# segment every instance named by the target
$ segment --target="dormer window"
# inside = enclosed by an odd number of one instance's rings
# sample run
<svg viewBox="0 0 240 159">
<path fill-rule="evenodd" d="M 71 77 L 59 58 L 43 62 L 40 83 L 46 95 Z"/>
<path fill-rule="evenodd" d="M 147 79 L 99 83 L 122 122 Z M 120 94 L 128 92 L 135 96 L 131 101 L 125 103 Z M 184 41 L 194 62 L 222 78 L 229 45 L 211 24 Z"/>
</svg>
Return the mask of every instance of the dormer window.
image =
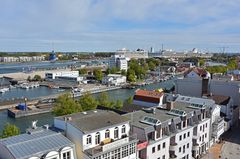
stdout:
<svg viewBox="0 0 240 159">
<path fill-rule="evenodd" d="M 86 143 L 89 144 L 93 143 L 92 142 L 92 138 L 91 135 L 88 135 L 86 139 Z"/>
<path fill-rule="evenodd" d="M 126 126 L 124 124 L 122 127 L 122 134 L 126 134 Z"/>
<path fill-rule="evenodd" d="M 100 143 L 100 133 L 98 131 L 95 136 L 95 143 L 96 145 Z"/>
<path fill-rule="evenodd" d="M 105 138 L 110 138 L 110 132 L 108 128 L 105 132 Z"/>
<path fill-rule="evenodd" d="M 114 139 L 119 138 L 119 132 L 118 127 L 115 127 L 114 132 Z"/>
</svg>

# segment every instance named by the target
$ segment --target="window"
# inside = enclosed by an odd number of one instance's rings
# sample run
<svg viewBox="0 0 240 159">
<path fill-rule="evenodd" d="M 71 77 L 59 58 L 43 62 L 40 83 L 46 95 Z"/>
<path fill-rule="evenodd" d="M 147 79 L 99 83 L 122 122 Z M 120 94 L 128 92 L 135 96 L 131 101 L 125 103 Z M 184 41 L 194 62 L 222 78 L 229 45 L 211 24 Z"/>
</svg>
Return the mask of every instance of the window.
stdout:
<svg viewBox="0 0 240 159">
<path fill-rule="evenodd" d="M 181 151 L 181 147 L 179 147 L 179 154 Z"/>
<path fill-rule="evenodd" d="M 156 158 L 159 159 L 160 159 L 160 157 Z"/>
<path fill-rule="evenodd" d="M 164 149 L 166 147 L 166 143 L 164 141 L 163 146 Z"/>
<path fill-rule="evenodd" d="M 105 138 L 110 138 L 110 131 L 107 129 L 105 132 Z"/>
<path fill-rule="evenodd" d="M 99 144 L 100 142 L 100 133 L 98 131 L 95 136 L 95 144 Z"/>
<path fill-rule="evenodd" d="M 207 136 L 207 132 L 205 135 L 205 139 Z"/>
<path fill-rule="evenodd" d="M 200 132 L 202 130 L 202 126 L 200 126 Z"/>
<path fill-rule="evenodd" d="M 189 148 L 189 142 L 187 145 L 187 148 Z"/>
<path fill-rule="evenodd" d="M 114 132 L 114 137 L 115 139 L 118 138 L 119 134 L 118 127 L 115 127 Z"/>
<path fill-rule="evenodd" d="M 126 132 L 126 126 L 124 124 L 122 127 L 122 134 L 125 134 Z"/>
<path fill-rule="evenodd" d="M 155 153 L 155 147 L 152 147 L 152 153 Z"/>
<path fill-rule="evenodd" d="M 186 133 L 184 133 L 184 140 L 186 137 Z"/>
<path fill-rule="evenodd" d="M 188 132 L 187 136 L 189 137 L 190 136 L 190 132 Z"/>
<path fill-rule="evenodd" d="M 207 122 L 206 124 L 206 129 L 207 127 Z"/>
<path fill-rule="evenodd" d="M 91 144 L 92 142 L 92 140 L 91 135 L 88 135 L 86 141 L 87 144 Z"/>
<path fill-rule="evenodd" d="M 160 143 L 158 146 L 158 151 L 160 151 L 161 147 Z"/>
<path fill-rule="evenodd" d="M 68 152 L 63 153 L 63 159 L 71 159 L 71 155 L 70 151 Z"/>
<path fill-rule="evenodd" d="M 165 155 L 163 155 L 162 159 L 165 159 Z"/>
<path fill-rule="evenodd" d="M 180 134 L 179 139 L 180 142 L 182 140 L 182 136 Z"/>
<path fill-rule="evenodd" d="M 183 153 L 185 153 L 185 144 L 183 147 Z"/>
</svg>

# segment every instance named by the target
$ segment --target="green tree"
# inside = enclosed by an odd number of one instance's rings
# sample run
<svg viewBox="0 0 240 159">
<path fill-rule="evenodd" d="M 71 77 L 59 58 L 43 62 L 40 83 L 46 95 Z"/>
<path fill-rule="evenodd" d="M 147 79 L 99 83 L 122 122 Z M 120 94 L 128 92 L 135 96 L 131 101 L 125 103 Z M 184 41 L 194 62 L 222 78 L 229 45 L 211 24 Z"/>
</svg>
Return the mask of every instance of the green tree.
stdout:
<svg viewBox="0 0 240 159">
<path fill-rule="evenodd" d="M 200 59 L 199 62 L 199 66 L 202 66 L 200 67 L 204 66 L 205 62 L 205 60 L 204 59 Z"/>
<path fill-rule="evenodd" d="M 28 76 L 27 81 L 31 81 L 31 76 Z"/>
<path fill-rule="evenodd" d="M 98 101 L 93 97 L 92 96 L 90 93 L 88 93 L 84 94 L 84 95 L 80 97 L 79 101 L 78 101 L 82 107 L 83 111 L 93 110 L 96 109 L 97 105 L 98 105 Z"/>
<path fill-rule="evenodd" d="M 130 69 L 128 69 L 127 74 L 127 80 L 131 82 L 135 82 L 136 80 L 135 74 L 134 70 Z"/>
<path fill-rule="evenodd" d="M 79 69 L 79 74 L 83 75 L 86 74 L 87 74 L 87 69 L 83 68 L 81 69 Z"/>
<path fill-rule="evenodd" d="M 126 76 L 127 74 L 126 70 L 121 70 L 121 75 Z"/>
<path fill-rule="evenodd" d="M 66 94 L 59 96 L 57 99 L 55 104 L 53 108 L 53 112 L 56 116 L 60 116 L 74 113 L 81 112 L 82 110 L 82 109 L 81 105 L 72 98 L 70 94 Z"/>
<path fill-rule="evenodd" d="M 230 60 L 229 61 L 227 65 L 228 69 L 233 70 L 237 68 L 237 62 L 235 58 Z"/>
<path fill-rule="evenodd" d="M 117 100 L 114 106 L 115 109 L 121 109 L 123 106 L 123 102 L 121 100 Z"/>
<path fill-rule="evenodd" d="M 111 104 L 109 100 L 108 96 L 106 92 L 102 92 L 98 97 L 98 101 L 99 105 L 107 107 L 111 107 Z"/>
<path fill-rule="evenodd" d="M 150 70 L 153 71 L 156 69 L 156 66 L 154 62 L 150 61 L 148 64 Z"/>
<path fill-rule="evenodd" d="M 7 125 L 6 123 L 2 131 L 2 138 L 6 138 L 11 136 L 15 136 L 20 134 L 20 129 L 14 125 L 12 124 L 7 123 Z"/>
<path fill-rule="evenodd" d="M 36 75 L 33 77 L 33 81 L 41 81 L 42 79 L 40 75 Z"/>
<path fill-rule="evenodd" d="M 132 104 L 133 102 L 133 97 L 131 96 L 126 100 L 127 104 Z"/>
<path fill-rule="evenodd" d="M 111 71 L 109 67 L 106 69 L 106 73 L 107 75 L 111 73 Z"/>
<path fill-rule="evenodd" d="M 110 70 L 111 75 L 112 74 L 115 74 L 120 70 L 116 67 L 112 67 Z"/>
<path fill-rule="evenodd" d="M 94 69 L 93 73 L 96 79 L 96 80 L 101 81 L 103 77 L 103 75 L 101 69 Z"/>
</svg>

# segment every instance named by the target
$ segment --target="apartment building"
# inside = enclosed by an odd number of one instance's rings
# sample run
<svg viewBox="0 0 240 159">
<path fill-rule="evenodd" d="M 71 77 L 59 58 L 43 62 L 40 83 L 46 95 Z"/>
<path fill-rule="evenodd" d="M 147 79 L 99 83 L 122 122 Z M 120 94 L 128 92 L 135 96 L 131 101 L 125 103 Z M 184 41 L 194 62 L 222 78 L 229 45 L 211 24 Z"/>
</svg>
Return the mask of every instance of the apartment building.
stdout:
<svg viewBox="0 0 240 159">
<path fill-rule="evenodd" d="M 115 67 L 119 68 L 121 70 L 126 70 L 127 72 L 128 66 L 128 61 L 124 54 L 116 54 L 112 56 L 109 61 L 109 66 L 110 68 Z"/>
<path fill-rule="evenodd" d="M 138 148 L 138 157 L 141 159 L 185 159 L 198 158 L 204 154 L 205 154 L 209 147 L 210 142 L 211 130 L 210 132 L 211 124 L 211 117 L 210 110 L 209 106 L 192 104 L 180 102 L 168 102 L 165 107 L 159 108 L 153 107 L 132 112 L 125 115 L 131 120 L 132 131 L 137 134 L 139 142 L 137 146 Z"/>
<path fill-rule="evenodd" d="M 132 159 L 136 159 L 136 147 L 137 141 L 136 136 L 130 134 L 130 128 L 129 119 L 111 111 L 96 110 L 94 111 L 89 111 L 58 117 L 54 118 L 54 126 L 65 131 L 67 137 L 76 145 L 77 157 L 80 159 Z"/>
<path fill-rule="evenodd" d="M 0 140 L 0 159 L 55 159 L 77 159 L 76 156 L 75 146 L 72 142 L 59 132 L 56 132 L 49 129 L 48 126 L 40 127 L 36 127 L 36 124 L 35 126 L 29 129 L 27 129 L 27 132 L 23 134 L 3 139 Z"/>
</svg>

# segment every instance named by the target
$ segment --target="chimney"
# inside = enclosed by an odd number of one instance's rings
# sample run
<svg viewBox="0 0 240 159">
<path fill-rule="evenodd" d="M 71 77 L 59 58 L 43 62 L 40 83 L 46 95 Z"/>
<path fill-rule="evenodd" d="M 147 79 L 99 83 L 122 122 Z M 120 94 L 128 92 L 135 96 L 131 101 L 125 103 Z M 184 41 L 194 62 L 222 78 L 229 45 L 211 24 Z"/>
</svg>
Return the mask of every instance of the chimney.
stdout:
<svg viewBox="0 0 240 159">
<path fill-rule="evenodd" d="M 173 109 L 174 107 L 174 102 L 172 101 L 167 101 L 166 105 L 166 109 L 169 110 Z"/>
</svg>

